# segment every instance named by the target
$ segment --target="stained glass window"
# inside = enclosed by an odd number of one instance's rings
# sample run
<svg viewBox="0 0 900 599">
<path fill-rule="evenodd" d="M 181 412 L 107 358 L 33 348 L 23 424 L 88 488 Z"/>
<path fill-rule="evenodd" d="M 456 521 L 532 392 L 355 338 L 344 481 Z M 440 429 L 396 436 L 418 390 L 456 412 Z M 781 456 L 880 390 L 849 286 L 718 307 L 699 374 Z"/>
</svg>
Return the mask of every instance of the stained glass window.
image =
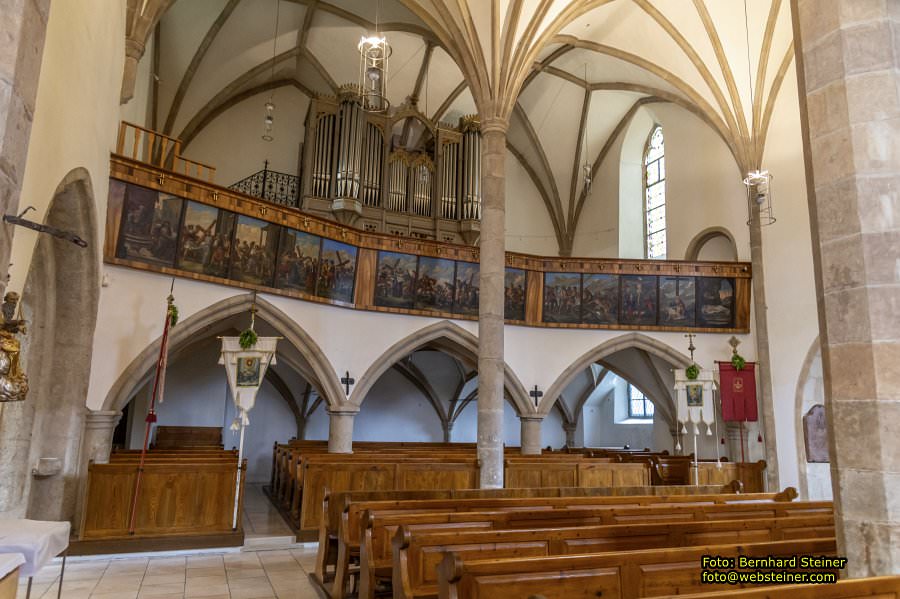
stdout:
<svg viewBox="0 0 900 599">
<path fill-rule="evenodd" d="M 662 128 L 657 125 L 651 133 L 648 139 L 644 163 L 645 189 L 645 226 L 646 256 L 650 259 L 666 259 L 666 224 L 665 171 L 664 138 Z"/>
<path fill-rule="evenodd" d="M 645 394 L 631 384 L 628 388 L 629 398 L 629 418 L 646 419 L 652 419 L 654 416 L 654 404 L 650 400 L 646 398 Z"/>
</svg>

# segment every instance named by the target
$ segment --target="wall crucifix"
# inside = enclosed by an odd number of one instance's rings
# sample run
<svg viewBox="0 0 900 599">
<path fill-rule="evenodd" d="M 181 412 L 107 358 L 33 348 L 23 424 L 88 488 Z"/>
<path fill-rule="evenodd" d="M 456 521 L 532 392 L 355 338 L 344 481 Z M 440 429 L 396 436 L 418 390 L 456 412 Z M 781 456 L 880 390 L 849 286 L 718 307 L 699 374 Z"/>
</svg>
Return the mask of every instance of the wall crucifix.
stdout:
<svg viewBox="0 0 900 599">
<path fill-rule="evenodd" d="M 350 377 L 349 371 L 346 371 L 345 376 L 340 379 L 341 384 L 345 386 L 347 396 L 349 396 L 350 392 L 350 386 L 355 384 L 355 379 Z"/>
<path fill-rule="evenodd" d="M 535 385 L 533 390 L 528 393 L 534 400 L 536 409 L 538 407 L 540 398 L 543 396 L 543 392 L 540 391 L 538 386 Z"/>
</svg>

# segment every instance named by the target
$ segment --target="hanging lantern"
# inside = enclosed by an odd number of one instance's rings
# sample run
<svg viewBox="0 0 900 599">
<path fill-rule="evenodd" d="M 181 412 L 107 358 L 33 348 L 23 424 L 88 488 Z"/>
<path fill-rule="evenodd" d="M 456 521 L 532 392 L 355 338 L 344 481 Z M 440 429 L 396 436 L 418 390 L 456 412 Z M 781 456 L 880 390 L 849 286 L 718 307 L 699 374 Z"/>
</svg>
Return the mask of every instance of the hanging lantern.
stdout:
<svg viewBox="0 0 900 599">
<path fill-rule="evenodd" d="M 753 170 L 742 180 L 747 188 L 748 206 L 748 226 L 754 221 L 754 212 L 758 211 L 760 226 L 767 226 L 776 222 L 773 205 L 772 175 L 768 171 Z"/>
<path fill-rule="evenodd" d="M 358 45 L 360 56 L 359 89 L 363 102 L 363 106 L 368 112 L 386 113 L 390 106 L 387 96 L 387 90 L 388 60 L 393 50 L 384 36 L 362 37 Z"/>
<path fill-rule="evenodd" d="M 265 103 L 265 112 L 264 123 L 265 131 L 261 138 L 270 143 L 274 138 L 272 134 L 274 120 L 274 112 L 275 106 L 270 97 L 270 99 Z"/>
</svg>

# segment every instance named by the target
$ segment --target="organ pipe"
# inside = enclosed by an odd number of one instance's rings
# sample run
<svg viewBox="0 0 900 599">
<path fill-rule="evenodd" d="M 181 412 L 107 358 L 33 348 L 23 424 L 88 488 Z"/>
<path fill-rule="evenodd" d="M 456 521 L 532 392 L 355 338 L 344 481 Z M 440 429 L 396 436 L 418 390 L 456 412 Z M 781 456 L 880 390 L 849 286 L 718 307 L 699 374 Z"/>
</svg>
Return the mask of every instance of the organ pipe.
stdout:
<svg viewBox="0 0 900 599">
<path fill-rule="evenodd" d="M 337 171 L 335 195 L 338 198 L 357 198 L 359 195 L 363 146 L 365 132 L 365 116 L 360 104 L 359 96 L 355 93 L 347 93 L 342 95 L 340 107 L 340 128 L 337 152 Z"/>
<path fill-rule="evenodd" d="M 448 143 L 443 146 L 442 153 L 441 212 L 441 217 L 445 219 L 456 220 L 458 215 L 457 204 L 458 204 L 457 195 L 458 168 L 460 153 L 460 143 Z"/>
<path fill-rule="evenodd" d="M 363 203 L 368 206 L 379 207 L 381 203 L 381 179 L 383 156 L 383 136 L 380 129 L 372 123 L 367 123 L 364 151 L 364 156 L 362 165 L 363 197 Z"/>
<path fill-rule="evenodd" d="M 480 219 L 481 213 L 481 137 L 478 122 L 472 117 L 464 117 L 460 122 L 460 128 L 463 129 L 462 151 L 461 196 L 461 219 L 466 220 L 475 220 Z"/>
<path fill-rule="evenodd" d="M 317 121 L 313 173 L 313 195 L 320 197 L 328 197 L 330 193 L 332 166 L 332 155 L 334 131 L 336 118 L 334 114 L 319 115 Z"/>
</svg>

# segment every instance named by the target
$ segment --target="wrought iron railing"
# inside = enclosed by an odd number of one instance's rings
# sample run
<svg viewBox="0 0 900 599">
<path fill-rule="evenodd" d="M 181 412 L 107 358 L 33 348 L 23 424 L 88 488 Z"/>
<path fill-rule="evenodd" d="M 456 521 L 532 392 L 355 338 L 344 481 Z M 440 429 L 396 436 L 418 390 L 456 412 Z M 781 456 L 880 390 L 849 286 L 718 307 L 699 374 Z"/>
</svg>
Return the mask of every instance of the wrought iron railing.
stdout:
<svg viewBox="0 0 900 599">
<path fill-rule="evenodd" d="M 228 188 L 281 205 L 295 208 L 299 208 L 300 177 L 298 176 L 269 170 L 266 168 L 237 182 Z"/>
</svg>

